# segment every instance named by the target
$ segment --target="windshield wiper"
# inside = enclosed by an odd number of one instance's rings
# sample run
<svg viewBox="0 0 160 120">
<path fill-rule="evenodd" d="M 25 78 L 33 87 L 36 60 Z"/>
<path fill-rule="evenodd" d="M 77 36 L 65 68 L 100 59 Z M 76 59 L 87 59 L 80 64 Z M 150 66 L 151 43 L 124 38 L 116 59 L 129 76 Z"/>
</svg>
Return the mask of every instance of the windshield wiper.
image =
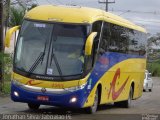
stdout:
<svg viewBox="0 0 160 120">
<path fill-rule="evenodd" d="M 54 41 L 53 40 L 52 47 L 51 56 L 50 67 L 52 63 L 52 58 L 53 58 L 58 71 L 61 79 L 63 80 L 62 74 L 63 76 L 62 71 L 58 62 L 56 55 L 55 56 L 54 52 L 53 48 L 54 50 L 53 45 Z"/>
<path fill-rule="evenodd" d="M 46 49 L 47 45 L 47 40 L 45 40 L 45 39 L 42 34 L 43 41 L 44 39 L 45 41 L 45 44 L 43 52 L 40 53 L 38 57 L 35 61 L 31 67 L 28 72 L 29 73 L 28 76 L 34 71 L 41 61 L 41 65 L 44 59 Z M 40 33 L 41 34 L 43 33 L 38 29 L 38 30 Z"/>
<path fill-rule="evenodd" d="M 47 44 L 47 40 L 45 43 L 45 46 L 43 52 L 40 53 L 38 57 L 35 61 L 31 67 L 28 72 L 29 73 L 28 76 L 34 71 L 41 61 L 41 65 L 44 59 L 46 48 Z"/>
<path fill-rule="evenodd" d="M 42 63 L 43 61 L 43 57 L 44 59 L 45 52 L 41 52 L 31 67 L 28 72 L 30 76 L 30 73 L 32 73 L 41 61 Z"/>
<path fill-rule="evenodd" d="M 53 52 L 51 56 L 53 57 L 53 58 L 55 62 L 57 68 L 60 76 L 61 78 L 62 79 L 63 79 L 62 74 L 62 72 L 59 64 L 56 56 Z M 52 61 L 51 60 L 51 62 L 52 62 Z"/>
</svg>

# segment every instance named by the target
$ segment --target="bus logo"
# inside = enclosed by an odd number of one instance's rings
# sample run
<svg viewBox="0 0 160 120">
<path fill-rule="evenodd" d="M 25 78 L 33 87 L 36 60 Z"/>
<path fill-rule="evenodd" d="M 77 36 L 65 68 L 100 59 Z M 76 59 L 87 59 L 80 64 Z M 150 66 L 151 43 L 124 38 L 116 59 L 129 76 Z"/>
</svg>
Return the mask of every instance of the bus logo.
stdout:
<svg viewBox="0 0 160 120">
<path fill-rule="evenodd" d="M 32 86 L 41 84 L 43 82 L 33 82 L 36 80 L 30 80 L 25 84 L 28 85 Z"/>
<path fill-rule="evenodd" d="M 119 90 L 115 91 L 115 88 L 116 82 L 120 77 L 120 68 L 117 69 L 112 81 L 110 91 L 109 89 L 108 100 L 112 91 L 112 99 L 115 100 L 117 99 L 123 90 L 127 82 L 128 82 L 129 76 L 128 77 L 120 88 Z"/>
<path fill-rule="evenodd" d="M 45 87 L 44 89 L 43 87 L 41 90 L 42 93 L 45 93 L 46 91 Z"/>
</svg>

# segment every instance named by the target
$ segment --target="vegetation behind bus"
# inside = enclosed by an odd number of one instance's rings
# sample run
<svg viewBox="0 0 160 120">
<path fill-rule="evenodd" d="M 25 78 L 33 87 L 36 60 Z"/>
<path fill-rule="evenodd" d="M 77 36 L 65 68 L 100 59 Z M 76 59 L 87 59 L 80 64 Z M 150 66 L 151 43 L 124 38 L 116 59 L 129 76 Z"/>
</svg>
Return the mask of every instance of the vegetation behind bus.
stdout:
<svg viewBox="0 0 160 120">
<path fill-rule="evenodd" d="M 150 73 L 151 71 L 152 76 L 160 77 L 160 60 L 155 61 L 149 62 L 147 64 L 147 71 L 148 69 Z"/>
<path fill-rule="evenodd" d="M 3 61 L 4 66 L 3 79 L 3 83 L 2 87 L 3 85 L 2 91 L 3 93 L 8 94 L 10 93 L 10 85 L 11 79 L 12 65 L 12 61 L 11 54 L 5 53 L 0 53 L 0 60 Z"/>
<path fill-rule="evenodd" d="M 156 33 L 156 34 L 149 37 L 148 40 L 148 53 L 147 57 L 148 61 L 147 68 L 148 69 L 151 74 L 152 72 L 152 76 L 156 76 L 160 77 L 160 46 L 159 48 L 160 44 L 160 33 Z"/>
<path fill-rule="evenodd" d="M 25 12 L 25 9 L 21 7 L 18 7 L 18 9 L 14 7 L 11 7 L 10 13 L 10 17 L 9 26 L 12 27 L 16 26 L 17 25 L 21 25 L 22 23 Z"/>
</svg>

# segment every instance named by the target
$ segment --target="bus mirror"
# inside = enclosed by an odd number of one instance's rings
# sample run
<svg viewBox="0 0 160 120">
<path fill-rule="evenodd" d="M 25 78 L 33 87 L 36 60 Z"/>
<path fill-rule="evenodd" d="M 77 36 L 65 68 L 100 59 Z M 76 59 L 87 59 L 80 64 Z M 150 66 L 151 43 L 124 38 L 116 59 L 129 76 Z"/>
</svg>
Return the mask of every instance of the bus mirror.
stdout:
<svg viewBox="0 0 160 120">
<path fill-rule="evenodd" d="M 86 41 L 85 48 L 85 55 L 91 55 L 93 44 L 93 43 L 95 36 L 96 38 L 97 32 L 92 32 L 88 37 Z"/>
<path fill-rule="evenodd" d="M 15 31 L 19 30 L 20 26 L 16 26 L 11 28 L 7 31 L 5 41 L 5 47 L 10 47 L 10 44 L 11 38 L 14 32 L 17 32 Z"/>
</svg>

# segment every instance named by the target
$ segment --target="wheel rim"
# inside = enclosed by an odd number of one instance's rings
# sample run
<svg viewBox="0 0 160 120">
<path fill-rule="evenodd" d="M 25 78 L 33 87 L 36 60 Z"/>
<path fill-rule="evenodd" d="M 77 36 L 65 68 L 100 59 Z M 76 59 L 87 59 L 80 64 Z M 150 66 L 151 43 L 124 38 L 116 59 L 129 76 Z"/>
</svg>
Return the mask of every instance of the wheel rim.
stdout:
<svg viewBox="0 0 160 120">
<path fill-rule="evenodd" d="M 131 94 L 128 100 L 129 107 L 131 105 Z"/>
<path fill-rule="evenodd" d="M 131 106 L 132 96 L 132 88 L 131 88 L 129 97 L 128 101 L 128 105 Z"/>
<path fill-rule="evenodd" d="M 92 111 L 95 112 L 97 108 L 98 104 L 98 91 L 96 91 L 94 102 L 94 103 L 92 107 Z"/>
</svg>

